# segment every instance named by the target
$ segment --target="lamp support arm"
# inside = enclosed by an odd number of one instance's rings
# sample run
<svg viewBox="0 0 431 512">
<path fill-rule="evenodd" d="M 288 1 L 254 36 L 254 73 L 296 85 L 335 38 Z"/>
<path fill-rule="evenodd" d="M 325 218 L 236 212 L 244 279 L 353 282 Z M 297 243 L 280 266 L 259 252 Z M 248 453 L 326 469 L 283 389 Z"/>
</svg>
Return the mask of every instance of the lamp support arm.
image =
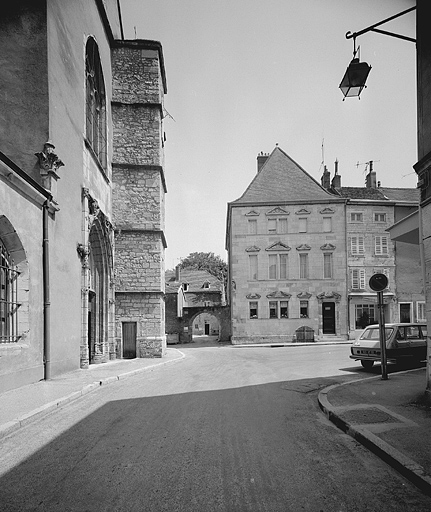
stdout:
<svg viewBox="0 0 431 512">
<path fill-rule="evenodd" d="M 354 40 L 359 36 L 368 32 L 372 31 L 386 35 L 398 38 L 412 42 L 416 43 L 416 39 L 401 35 L 375 28 L 381 25 L 406 14 L 416 9 L 416 6 L 414 6 L 388 18 L 384 20 L 374 24 L 358 32 L 351 33 L 349 30 L 346 34 L 346 39 L 354 38 Z"/>
</svg>

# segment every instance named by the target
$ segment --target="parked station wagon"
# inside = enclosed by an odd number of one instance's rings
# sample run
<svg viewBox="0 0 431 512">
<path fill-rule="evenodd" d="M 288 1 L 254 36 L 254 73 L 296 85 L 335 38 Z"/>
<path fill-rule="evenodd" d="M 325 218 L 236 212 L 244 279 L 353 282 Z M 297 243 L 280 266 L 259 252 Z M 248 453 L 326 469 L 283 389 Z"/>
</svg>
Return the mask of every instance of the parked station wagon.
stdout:
<svg viewBox="0 0 431 512">
<path fill-rule="evenodd" d="M 427 327 L 425 324 L 403 323 L 394 323 L 385 325 L 386 353 L 387 361 L 394 361 L 399 363 L 405 361 L 420 361 L 426 358 L 427 348 Z M 374 362 L 381 360 L 381 353 L 379 331 L 379 325 L 369 325 L 354 342 L 351 348 L 351 352 L 350 359 L 359 360 L 364 368 L 369 369 L 373 366 Z"/>
</svg>

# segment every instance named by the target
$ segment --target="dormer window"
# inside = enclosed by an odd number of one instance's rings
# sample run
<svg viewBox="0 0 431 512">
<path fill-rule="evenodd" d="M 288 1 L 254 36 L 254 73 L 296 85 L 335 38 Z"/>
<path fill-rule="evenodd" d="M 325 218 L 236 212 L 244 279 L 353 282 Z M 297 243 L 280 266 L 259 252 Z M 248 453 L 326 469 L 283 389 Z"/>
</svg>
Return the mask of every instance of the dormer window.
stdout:
<svg viewBox="0 0 431 512">
<path fill-rule="evenodd" d="M 209 281 L 205 281 L 203 285 L 204 290 L 205 289 L 209 289 L 210 288 L 210 284 Z"/>
<path fill-rule="evenodd" d="M 186 292 L 188 291 L 189 285 L 188 283 L 182 283 L 183 291 Z"/>
</svg>

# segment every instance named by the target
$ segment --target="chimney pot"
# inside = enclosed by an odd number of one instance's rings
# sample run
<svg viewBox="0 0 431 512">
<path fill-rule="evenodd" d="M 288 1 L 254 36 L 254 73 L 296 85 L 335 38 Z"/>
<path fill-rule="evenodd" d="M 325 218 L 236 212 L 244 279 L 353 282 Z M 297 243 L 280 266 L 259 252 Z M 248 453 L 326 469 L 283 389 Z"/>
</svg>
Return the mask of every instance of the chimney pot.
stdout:
<svg viewBox="0 0 431 512">
<path fill-rule="evenodd" d="M 266 162 L 269 157 L 269 155 L 262 152 L 257 156 L 257 172 L 259 173 L 263 166 Z"/>
</svg>

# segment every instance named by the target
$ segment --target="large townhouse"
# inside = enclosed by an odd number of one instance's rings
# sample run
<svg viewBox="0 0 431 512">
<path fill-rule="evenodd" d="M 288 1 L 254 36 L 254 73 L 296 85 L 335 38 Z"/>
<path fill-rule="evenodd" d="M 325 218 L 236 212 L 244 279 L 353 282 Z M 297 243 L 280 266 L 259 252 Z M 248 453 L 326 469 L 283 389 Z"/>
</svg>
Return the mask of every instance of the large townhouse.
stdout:
<svg viewBox="0 0 431 512">
<path fill-rule="evenodd" d="M 383 307 L 385 321 L 402 322 L 424 321 L 424 300 L 419 249 L 403 242 L 392 242 L 388 229 L 393 225 L 417 210 L 419 199 L 419 190 L 410 188 L 398 188 L 382 187 L 373 168 L 373 162 L 368 162 L 369 170 L 365 182 L 365 187 L 342 187 L 336 161 L 335 174 L 329 190 L 335 194 L 348 199 L 346 207 L 346 218 L 347 240 L 346 252 L 348 272 L 347 281 L 349 334 L 352 339 L 365 326 L 378 321 L 376 293 L 371 290 L 368 283 L 371 276 L 376 273 L 384 273 L 388 278 L 389 284 L 383 295 L 384 302 Z M 324 181 L 325 186 L 328 181 L 327 177 Z"/>
<path fill-rule="evenodd" d="M 367 284 L 374 273 L 385 273 L 389 279 L 389 286 L 384 295 L 384 312 L 387 321 L 411 321 L 422 320 L 424 315 L 424 295 L 421 282 L 420 252 L 404 242 L 391 242 L 388 228 L 417 209 L 419 197 L 417 189 L 383 188 L 376 181 L 376 173 L 370 168 L 365 187 L 342 187 L 337 161 L 332 181 L 329 171 L 325 168 L 320 184 L 278 147 L 269 155 L 258 155 L 258 173 L 239 199 L 228 204 L 226 242 L 229 259 L 229 296 L 231 312 L 232 343 L 318 340 L 328 338 L 353 339 L 363 327 L 377 320 L 377 297 Z"/>
<path fill-rule="evenodd" d="M 291 341 L 297 337 L 305 330 L 313 333 L 313 337 L 336 336 L 347 337 L 347 299 L 345 291 L 346 271 L 345 247 L 346 243 L 345 214 L 346 200 L 330 193 L 325 189 L 280 148 L 276 146 L 271 155 L 258 155 L 258 173 L 240 198 L 228 204 L 226 243 L 229 259 L 229 292 L 231 312 L 232 343 Z"/>
</svg>

